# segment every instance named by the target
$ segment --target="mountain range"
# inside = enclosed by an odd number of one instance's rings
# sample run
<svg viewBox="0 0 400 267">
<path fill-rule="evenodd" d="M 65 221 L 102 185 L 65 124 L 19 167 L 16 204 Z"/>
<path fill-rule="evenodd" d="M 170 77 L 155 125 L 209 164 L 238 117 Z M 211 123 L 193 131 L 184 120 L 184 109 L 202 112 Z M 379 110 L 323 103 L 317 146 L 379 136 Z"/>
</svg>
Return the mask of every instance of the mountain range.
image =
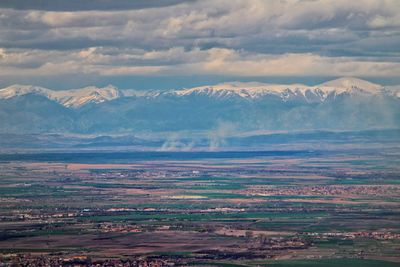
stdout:
<svg viewBox="0 0 400 267">
<path fill-rule="evenodd" d="M 313 86 L 298 84 L 270 84 L 254 82 L 235 82 L 177 90 L 155 91 L 121 90 L 111 85 L 101 88 L 91 86 L 79 89 L 63 90 L 55 90 L 29 85 L 12 85 L 0 90 L 0 133 L 78 133 L 82 134 L 127 133 L 149 133 L 160 132 L 171 133 L 189 131 L 209 131 L 218 134 L 230 132 L 239 132 L 266 130 L 276 131 L 281 130 L 319 130 L 323 129 L 346 130 L 360 130 L 382 128 L 400 128 L 400 86 L 384 86 L 355 78 L 341 78 Z"/>
</svg>

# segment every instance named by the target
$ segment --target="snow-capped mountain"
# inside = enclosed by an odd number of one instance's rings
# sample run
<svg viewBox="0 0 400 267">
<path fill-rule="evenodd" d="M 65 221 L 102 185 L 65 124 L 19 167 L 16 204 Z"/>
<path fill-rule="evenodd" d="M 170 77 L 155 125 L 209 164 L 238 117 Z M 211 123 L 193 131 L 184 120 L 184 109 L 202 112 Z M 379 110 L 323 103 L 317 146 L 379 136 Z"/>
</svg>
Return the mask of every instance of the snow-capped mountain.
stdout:
<svg viewBox="0 0 400 267">
<path fill-rule="evenodd" d="M 26 85 L 13 85 L 6 88 L 0 90 L 0 98 L 7 99 L 24 95 L 31 94 L 40 95 L 46 97 L 51 100 L 55 101 L 66 107 L 77 108 L 89 103 L 96 103 L 96 104 L 115 99 L 120 97 L 120 91 L 115 87 L 110 85 L 106 87 L 100 88 L 92 86 L 87 87 L 79 89 L 56 91 L 41 87 Z"/>
<path fill-rule="evenodd" d="M 344 77 L 342 78 L 341 78 L 325 82 L 320 85 L 319 86 L 323 88 L 332 88 L 350 90 L 360 90 L 364 92 L 373 94 L 376 93 L 383 88 L 383 86 L 378 84 L 372 83 L 368 81 L 356 78 L 348 77 Z"/>
<path fill-rule="evenodd" d="M 303 99 L 309 102 L 318 102 L 323 101 L 330 97 L 335 97 L 342 94 L 355 95 L 366 94 L 375 95 L 383 93 L 383 86 L 359 79 L 355 78 L 341 78 L 314 86 L 309 86 L 301 84 L 292 84 L 288 85 L 278 84 L 269 84 L 252 82 L 246 83 L 241 82 L 225 83 L 209 86 L 204 86 L 181 90 L 173 91 L 177 96 L 199 95 L 222 98 L 236 96 L 249 99 L 255 99 L 267 96 L 269 95 L 278 97 L 285 101 L 296 99 Z"/>
<path fill-rule="evenodd" d="M 153 91 L 119 90 L 111 85 L 103 88 L 91 87 L 71 90 L 57 91 L 35 86 L 26 86 L 14 85 L 0 90 L 0 133 L 45 133 L 49 132 L 88 133 L 93 134 L 104 133 L 140 132 L 211 131 L 224 132 L 236 129 L 251 131 L 279 131 L 328 129 L 335 130 L 352 130 L 384 128 L 400 128 L 400 86 L 384 86 L 353 78 L 342 78 L 313 86 L 294 84 L 290 85 L 236 82 L 185 89 L 159 92 Z"/>
<path fill-rule="evenodd" d="M 165 96 L 173 96 L 177 97 L 192 96 L 205 96 L 220 99 L 234 97 L 238 97 L 249 100 L 253 100 L 270 96 L 278 98 L 283 101 L 298 100 L 302 100 L 308 102 L 322 102 L 328 99 L 333 99 L 340 95 L 348 95 L 352 96 L 363 95 L 370 95 L 389 94 L 399 97 L 400 91 L 392 89 L 396 87 L 386 87 L 363 80 L 355 78 L 341 78 L 314 86 L 310 86 L 302 84 L 273 84 L 253 82 L 235 82 L 177 90 L 173 90 L 161 92 L 155 91 L 119 90 L 115 87 L 111 85 L 101 88 L 91 86 L 79 89 L 56 91 L 41 87 L 28 85 L 13 85 L 0 90 L 0 99 L 7 99 L 28 94 L 34 94 L 44 96 L 66 107 L 73 108 L 78 108 L 90 103 L 95 103 L 97 104 L 123 97 L 140 97 L 155 98 Z"/>
</svg>

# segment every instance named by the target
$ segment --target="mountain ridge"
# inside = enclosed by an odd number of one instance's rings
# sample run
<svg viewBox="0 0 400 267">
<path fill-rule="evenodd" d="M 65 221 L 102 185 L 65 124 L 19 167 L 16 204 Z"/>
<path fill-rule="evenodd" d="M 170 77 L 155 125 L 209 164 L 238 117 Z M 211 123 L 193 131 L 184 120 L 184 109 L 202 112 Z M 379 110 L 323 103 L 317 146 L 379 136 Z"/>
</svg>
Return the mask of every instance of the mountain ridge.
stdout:
<svg viewBox="0 0 400 267">
<path fill-rule="evenodd" d="M 0 89 L 0 98 L 7 99 L 24 95 L 29 94 L 35 94 L 44 96 L 51 100 L 55 101 L 62 105 L 66 107 L 77 108 L 85 105 L 89 103 L 100 103 L 118 98 L 120 94 L 119 90 L 115 87 L 111 85 L 101 88 L 93 86 L 90 86 L 78 89 L 62 90 L 58 91 L 49 89 L 43 87 L 28 85 L 20 85 L 12 85 L 6 88 Z"/>
<path fill-rule="evenodd" d="M 142 133 L 144 134 L 166 132 L 170 133 L 204 131 L 209 132 L 213 139 L 218 140 L 218 136 L 237 131 L 260 131 L 264 130 L 279 131 L 318 130 L 322 129 L 335 130 L 356 130 L 400 128 L 400 87 L 386 87 L 354 79 L 345 79 L 333 80 L 329 84 L 318 85 L 313 87 L 296 84 L 291 87 L 287 85 L 274 85 L 258 83 L 233 83 L 204 87 L 177 90 L 144 92 L 132 90 L 121 90 L 111 86 L 101 88 L 95 87 L 86 87 L 82 89 L 62 91 L 53 91 L 42 87 L 26 86 L 16 86 L 0 91 L 0 133 L 63 133 L 96 134 Z"/>
<path fill-rule="evenodd" d="M 373 95 L 386 94 L 390 94 L 396 97 L 400 97 L 400 93 L 395 90 L 389 89 L 381 85 L 369 82 L 365 80 L 349 77 L 345 77 L 322 83 L 318 85 L 312 86 L 301 84 L 273 84 L 254 82 L 229 82 L 184 89 L 161 91 L 152 91 L 146 92 L 129 89 L 123 90 L 111 85 L 103 87 L 90 86 L 78 89 L 62 90 L 58 91 L 31 85 L 12 85 L 0 90 L 0 99 L 7 99 L 28 94 L 36 94 L 44 96 L 68 108 L 79 108 L 91 103 L 98 104 L 124 97 L 157 97 L 166 95 L 180 97 L 198 95 L 203 96 L 220 98 L 239 97 L 252 100 L 268 96 L 278 97 L 283 101 L 288 101 L 292 99 L 302 99 L 308 102 L 321 102 L 330 97 L 334 98 L 339 95 L 345 94 L 354 95 L 363 95 L 368 94 Z"/>
</svg>

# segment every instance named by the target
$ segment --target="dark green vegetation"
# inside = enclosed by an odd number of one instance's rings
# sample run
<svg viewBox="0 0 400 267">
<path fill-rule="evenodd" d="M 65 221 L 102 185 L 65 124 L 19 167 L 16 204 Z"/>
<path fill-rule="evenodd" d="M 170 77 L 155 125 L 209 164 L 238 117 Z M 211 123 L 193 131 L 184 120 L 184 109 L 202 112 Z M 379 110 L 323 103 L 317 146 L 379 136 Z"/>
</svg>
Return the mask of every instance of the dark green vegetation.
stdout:
<svg viewBox="0 0 400 267">
<path fill-rule="evenodd" d="M 61 153 L 0 155 L 0 253 L 3 262 L 35 262 L 39 256 L 51 260 L 62 258 L 87 264 L 91 260 L 111 259 L 115 260 L 134 259 L 180 265 L 237 266 L 398 266 L 400 247 L 400 187 L 399 183 L 400 159 L 396 143 L 383 146 L 349 147 L 345 149 L 254 152 L 188 153 Z"/>
</svg>

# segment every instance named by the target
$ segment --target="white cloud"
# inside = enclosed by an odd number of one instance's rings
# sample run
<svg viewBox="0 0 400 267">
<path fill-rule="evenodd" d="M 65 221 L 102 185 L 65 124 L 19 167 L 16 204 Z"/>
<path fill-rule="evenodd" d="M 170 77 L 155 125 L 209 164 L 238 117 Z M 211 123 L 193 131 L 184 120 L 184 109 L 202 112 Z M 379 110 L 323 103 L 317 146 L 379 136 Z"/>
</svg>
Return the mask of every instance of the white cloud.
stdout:
<svg viewBox="0 0 400 267">
<path fill-rule="evenodd" d="M 91 70 L 91 72 L 97 73 L 101 75 L 110 76 L 132 75 L 150 75 L 156 73 L 160 73 L 166 68 L 162 66 L 131 66 L 129 67 L 111 67 L 95 69 Z"/>
<path fill-rule="evenodd" d="M 137 10 L 60 12 L 4 9 L 0 11 L 0 46 L 5 48 L 0 51 L 0 75 L 57 75 L 61 73 L 87 73 L 110 76 L 119 75 L 156 75 L 209 74 L 245 76 L 291 76 L 329 75 L 380 76 L 385 77 L 396 76 L 400 73 L 398 63 L 400 55 L 398 44 L 400 29 L 400 0 L 318 0 L 312 1 L 290 0 L 275 1 L 253 0 L 205 0 L 158 8 Z"/>
<path fill-rule="evenodd" d="M 72 52 L 51 52 L 39 50 L 29 52 L 22 50 L 5 53 L 0 60 L 0 76 L 16 73 L 20 75 L 52 75 L 82 73 L 110 76 L 133 75 L 190 75 L 194 74 L 203 75 L 258 76 L 363 76 L 387 77 L 396 76 L 400 71 L 400 62 L 392 62 L 354 57 L 328 57 L 310 53 L 287 53 L 279 55 L 248 52 L 244 50 L 237 50 L 222 48 L 213 48 L 206 50 L 195 49 L 191 50 L 186 50 L 181 47 L 164 50 L 158 50 L 148 51 L 135 49 L 131 50 L 127 49 L 122 53 L 117 49 L 109 48 L 93 47 L 86 50 Z M 14 61 L 14 65 L 6 64 L 10 61 Z M 43 61 L 47 62 L 44 64 L 38 64 Z"/>
<path fill-rule="evenodd" d="M 370 28 L 375 29 L 379 29 L 388 27 L 391 28 L 396 28 L 400 26 L 400 14 L 395 15 L 397 16 L 385 17 L 381 15 L 378 15 L 368 20 L 367 24 Z"/>
<path fill-rule="evenodd" d="M 291 54 L 277 55 L 254 54 L 242 53 L 224 49 L 216 51 L 210 51 L 210 56 L 207 61 L 201 64 L 200 69 L 207 73 L 217 73 L 225 75 L 248 76 L 327 76 L 331 75 L 338 76 L 394 76 L 400 73 L 400 62 L 368 61 L 350 57 L 325 57 L 310 53 L 302 54 Z"/>
<path fill-rule="evenodd" d="M 91 47 L 85 50 L 83 50 L 78 53 L 80 57 L 85 58 L 87 58 L 91 56 L 96 51 L 96 47 Z"/>
</svg>

